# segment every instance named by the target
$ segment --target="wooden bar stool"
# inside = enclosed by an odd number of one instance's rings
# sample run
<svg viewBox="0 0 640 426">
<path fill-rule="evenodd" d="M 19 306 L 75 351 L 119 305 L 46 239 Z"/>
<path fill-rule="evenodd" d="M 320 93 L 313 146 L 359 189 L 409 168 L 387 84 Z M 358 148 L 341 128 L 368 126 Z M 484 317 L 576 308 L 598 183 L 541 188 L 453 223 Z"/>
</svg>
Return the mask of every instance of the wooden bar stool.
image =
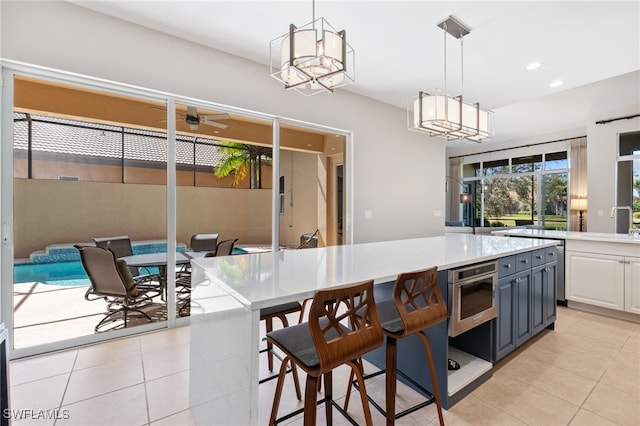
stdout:
<svg viewBox="0 0 640 426">
<path fill-rule="evenodd" d="M 281 322 L 284 328 L 289 327 L 289 323 L 286 315 L 293 313 L 300 312 L 300 319 L 302 315 L 302 305 L 298 302 L 291 302 L 265 308 L 260 310 L 260 321 L 264 320 L 267 334 L 273 331 L 273 319 L 278 318 Z M 267 352 L 268 368 L 271 373 L 273 370 L 273 360 L 274 356 L 273 345 L 271 341 L 267 340 L 267 347 L 259 351 L 261 353 Z M 301 400 L 301 394 L 298 376 L 295 366 L 286 372 L 291 372 L 293 376 L 295 389 L 298 400 Z M 261 384 L 278 377 L 277 375 L 273 375 L 260 380 L 259 383 Z M 280 358 L 276 353 L 276 357 Z"/>
<path fill-rule="evenodd" d="M 381 345 L 383 340 L 383 335 L 374 300 L 373 281 L 369 281 L 317 291 L 312 301 L 307 322 L 268 333 L 266 338 L 285 353 L 279 374 L 269 424 L 272 425 L 304 412 L 304 425 L 316 425 L 316 406 L 324 401 L 325 405 L 327 425 L 332 423 L 332 407 L 336 407 L 346 417 L 351 418 L 332 398 L 332 370 L 336 367 L 345 364 L 350 366 L 358 381 L 366 424 L 371 426 L 372 422 L 360 361 L 361 356 Z M 307 373 L 305 391 L 304 408 L 277 419 L 278 411 L 286 369 L 289 362 L 300 367 Z M 317 389 L 320 376 L 324 379 L 325 397 L 317 403 Z M 340 322 L 344 320 L 349 321 L 350 328 Z"/>
<path fill-rule="evenodd" d="M 386 337 L 386 356 L 385 369 L 365 376 L 366 379 L 386 373 L 386 410 L 382 409 L 374 400 L 370 402 L 387 418 L 387 425 L 393 425 L 396 419 L 434 402 L 436 403 L 440 425 L 444 425 L 441 402 L 431 350 L 428 338 L 424 330 L 447 319 L 447 307 L 438 285 L 437 267 L 399 274 L 394 284 L 392 300 L 378 302 L 377 307 L 383 330 Z M 418 336 L 423 342 L 426 352 L 433 389 L 433 394 L 397 369 L 397 340 L 412 335 Z M 431 396 L 426 400 L 397 414 L 395 410 L 396 384 L 397 374 L 401 375 L 424 393 Z M 345 411 L 348 406 L 351 385 L 354 383 L 352 374 L 345 402 Z"/>
</svg>

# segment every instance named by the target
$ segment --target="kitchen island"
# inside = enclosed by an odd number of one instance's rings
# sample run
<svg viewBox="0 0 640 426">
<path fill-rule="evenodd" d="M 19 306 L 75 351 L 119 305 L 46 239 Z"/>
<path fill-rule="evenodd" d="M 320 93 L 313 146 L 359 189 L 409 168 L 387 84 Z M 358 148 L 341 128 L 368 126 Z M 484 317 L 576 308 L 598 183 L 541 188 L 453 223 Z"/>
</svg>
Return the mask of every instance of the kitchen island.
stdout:
<svg viewBox="0 0 640 426">
<path fill-rule="evenodd" d="M 245 425 L 258 423 L 258 359 L 260 335 L 259 318 L 260 309 L 279 304 L 312 297 L 318 289 L 348 284 L 371 279 L 382 289 L 394 280 L 398 273 L 436 266 L 439 272 L 439 283 L 443 294 L 447 295 L 447 270 L 509 257 L 555 246 L 559 242 L 545 239 L 519 239 L 480 235 L 451 234 L 435 237 L 274 252 L 193 260 L 191 323 L 190 407 L 197 424 Z M 441 395 L 447 395 L 448 383 L 447 365 L 448 347 L 447 324 L 442 323 L 429 330 Z M 489 378 L 491 371 L 482 373 L 482 380 Z M 445 396 L 443 403 L 446 409 L 449 400 Z"/>
</svg>

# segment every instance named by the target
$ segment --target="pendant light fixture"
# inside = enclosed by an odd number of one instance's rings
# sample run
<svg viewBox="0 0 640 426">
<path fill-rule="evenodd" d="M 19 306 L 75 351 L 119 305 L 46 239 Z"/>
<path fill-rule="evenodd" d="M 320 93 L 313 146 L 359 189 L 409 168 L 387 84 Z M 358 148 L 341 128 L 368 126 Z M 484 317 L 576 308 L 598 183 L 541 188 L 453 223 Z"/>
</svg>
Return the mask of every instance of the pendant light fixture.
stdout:
<svg viewBox="0 0 640 426">
<path fill-rule="evenodd" d="M 334 89 L 354 82 L 354 51 L 346 41 L 346 34 L 345 30 L 337 31 L 323 18 L 315 19 L 315 0 L 312 3 L 312 22 L 298 28 L 292 23 L 289 28 L 289 32 L 271 41 L 270 52 L 271 76 L 285 84 L 285 89 L 293 89 L 305 95 L 311 95 L 323 92 L 333 92 Z"/>
<path fill-rule="evenodd" d="M 417 97 L 411 98 L 408 105 L 408 125 L 410 130 L 426 133 L 432 136 L 437 136 L 449 140 L 467 140 L 475 142 L 480 142 L 491 139 L 494 133 L 493 126 L 493 112 L 479 108 L 479 103 L 470 103 L 463 100 L 463 95 L 451 96 L 447 93 L 447 63 L 446 50 L 448 34 L 460 40 L 461 52 L 462 84 L 464 88 L 464 75 L 463 38 L 470 33 L 470 29 L 452 16 L 448 17 L 436 25 L 443 30 L 444 40 L 444 92 L 437 89 L 430 93 L 420 91 Z"/>
</svg>

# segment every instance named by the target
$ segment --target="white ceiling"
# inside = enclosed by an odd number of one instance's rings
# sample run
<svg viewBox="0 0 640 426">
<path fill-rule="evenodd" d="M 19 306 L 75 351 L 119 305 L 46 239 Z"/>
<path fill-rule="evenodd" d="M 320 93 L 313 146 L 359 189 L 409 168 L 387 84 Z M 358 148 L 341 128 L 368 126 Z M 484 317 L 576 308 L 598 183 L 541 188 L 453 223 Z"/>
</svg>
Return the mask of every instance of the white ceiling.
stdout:
<svg viewBox="0 0 640 426">
<path fill-rule="evenodd" d="M 464 39 L 464 88 L 461 83 L 460 43 L 447 35 L 447 91 L 453 95 L 463 93 L 466 100 L 480 102 L 481 106 L 495 111 L 496 142 L 519 139 L 571 129 L 585 128 L 589 110 L 615 101 L 616 106 L 640 102 L 640 1 L 437 1 L 335 1 L 317 0 L 315 4 L 315 17 L 323 17 L 337 30 L 345 29 L 348 42 L 355 51 L 356 83 L 338 90 L 348 90 L 404 109 L 408 99 L 421 90 L 444 89 L 444 33 L 436 24 L 451 14 L 472 29 Z M 113 1 L 70 1 L 75 4 L 267 65 L 270 41 L 284 34 L 291 23 L 301 26 L 312 21 L 312 0 L 270 1 L 266 0 L 250 1 Z M 532 61 L 544 63 L 537 71 L 526 71 L 525 66 Z M 550 82 L 561 79 L 565 85 L 551 89 Z"/>
</svg>

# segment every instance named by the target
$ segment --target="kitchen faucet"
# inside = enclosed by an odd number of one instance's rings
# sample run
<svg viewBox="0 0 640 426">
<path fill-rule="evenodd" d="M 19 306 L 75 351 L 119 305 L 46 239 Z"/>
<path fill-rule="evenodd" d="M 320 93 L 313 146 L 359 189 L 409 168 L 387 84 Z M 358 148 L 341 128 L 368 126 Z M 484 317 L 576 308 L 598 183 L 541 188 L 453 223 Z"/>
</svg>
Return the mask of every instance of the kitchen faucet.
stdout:
<svg viewBox="0 0 640 426">
<path fill-rule="evenodd" d="M 629 222 L 628 231 L 629 235 L 632 235 L 633 219 L 633 211 L 631 207 L 629 206 L 615 206 L 611 209 L 610 218 L 613 218 L 616 210 L 628 210 L 629 212 Z"/>
</svg>

